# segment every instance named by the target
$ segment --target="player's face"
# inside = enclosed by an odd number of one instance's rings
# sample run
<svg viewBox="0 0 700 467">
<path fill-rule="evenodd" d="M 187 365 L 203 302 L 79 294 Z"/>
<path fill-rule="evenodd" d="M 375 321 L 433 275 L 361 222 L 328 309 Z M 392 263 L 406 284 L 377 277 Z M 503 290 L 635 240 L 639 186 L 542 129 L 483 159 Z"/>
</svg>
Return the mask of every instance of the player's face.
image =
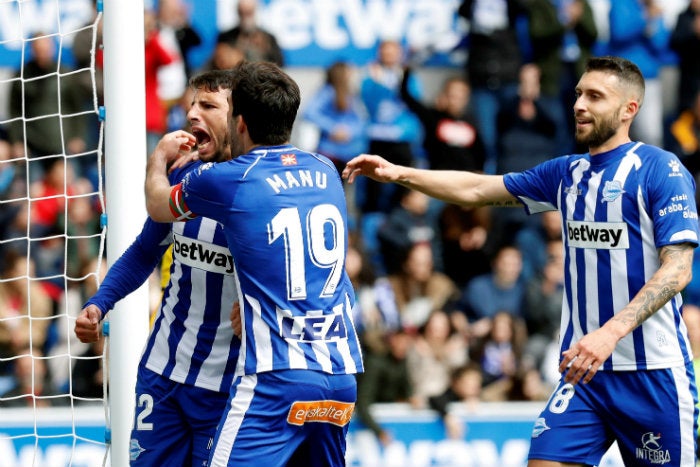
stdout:
<svg viewBox="0 0 700 467">
<path fill-rule="evenodd" d="M 211 92 L 204 89 L 194 91 L 191 107 L 187 113 L 187 117 L 191 127 L 191 131 L 197 140 L 197 148 L 200 159 L 206 162 L 219 162 L 232 158 L 229 144 L 228 123 L 229 102 L 228 97 L 230 91 L 221 89 L 215 92 Z"/>
<path fill-rule="evenodd" d="M 617 76 L 597 71 L 584 73 L 576 88 L 577 99 L 574 105 L 574 115 L 576 124 L 575 131 L 576 142 L 591 148 L 599 148 L 616 135 L 621 126 L 621 115 L 625 105 L 625 101 Z"/>
</svg>

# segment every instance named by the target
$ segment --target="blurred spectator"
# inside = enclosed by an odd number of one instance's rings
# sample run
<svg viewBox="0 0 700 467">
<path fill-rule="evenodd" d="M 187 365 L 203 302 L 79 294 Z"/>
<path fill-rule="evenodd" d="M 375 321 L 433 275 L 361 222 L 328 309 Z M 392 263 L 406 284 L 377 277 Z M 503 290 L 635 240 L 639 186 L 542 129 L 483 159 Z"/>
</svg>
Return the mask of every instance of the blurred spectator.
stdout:
<svg viewBox="0 0 700 467">
<path fill-rule="evenodd" d="M 400 271 L 387 277 L 392 289 L 395 302 L 399 311 L 401 325 L 406 328 L 416 329 L 424 325 L 434 310 L 443 309 L 458 297 L 458 290 L 450 278 L 434 269 L 432 251 L 430 245 L 426 243 L 417 243 L 407 251 Z"/>
<path fill-rule="evenodd" d="M 98 114 L 98 106 L 104 105 L 103 45 L 102 20 L 98 21 L 97 0 L 90 0 L 91 14 L 88 20 L 74 35 L 71 49 L 75 63 L 76 73 L 75 77 L 81 89 L 83 110 L 92 112 L 84 115 L 85 125 L 85 155 L 73 158 L 81 175 L 92 177 L 95 181 L 99 177 L 98 156 L 97 150 L 100 140 L 100 122 Z"/>
<path fill-rule="evenodd" d="M 88 345 L 87 349 L 82 352 L 75 359 L 75 363 L 71 375 L 72 395 L 78 398 L 78 403 L 93 402 L 88 399 L 92 399 L 103 400 L 105 391 L 103 383 L 103 364 L 102 357 L 104 350 L 104 336 L 101 336 L 98 340 Z"/>
<path fill-rule="evenodd" d="M 9 98 L 9 118 L 16 119 L 8 124 L 10 140 L 13 145 L 14 157 L 42 158 L 35 164 L 28 164 L 30 181 L 38 179 L 46 168 L 47 162 L 46 156 L 82 153 L 85 149 L 86 122 L 84 115 L 79 115 L 84 109 L 84 97 L 78 75 L 70 73 L 71 69 L 55 60 L 56 46 L 53 37 L 38 33 L 30 38 L 31 58 L 16 75 L 18 79 L 12 83 Z M 25 142 L 28 153 L 25 154 Z"/>
<path fill-rule="evenodd" d="M 55 158 L 42 179 L 34 182 L 30 188 L 30 224 L 32 237 L 36 240 L 41 238 L 41 242 L 35 242 L 32 250 L 35 256 L 38 277 L 61 276 L 73 261 L 80 261 L 81 257 L 66 255 L 66 234 L 78 235 L 99 232 L 99 218 L 93 206 L 84 204 L 89 203 L 89 199 L 81 199 L 79 195 L 90 192 L 93 188 L 87 179 L 76 176 L 72 161 L 61 158 Z M 75 248 L 80 244 L 86 246 L 92 242 L 90 240 L 73 238 L 70 242 L 70 254 L 79 253 Z M 97 251 L 93 244 L 92 250 L 82 250 L 83 257 Z M 62 279 L 54 279 L 59 285 L 63 286 Z M 75 267 L 68 271 L 74 275 Z M 70 218 L 65 218 L 66 212 Z"/>
<path fill-rule="evenodd" d="M 40 351 L 27 348 L 18 351 L 19 357 L 14 360 L 15 387 L 0 396 L 0 407 L 25 407 L 29 408 L 67 405 L 69 395 L 60 396 L 51 385 L 48 379 L 45 359 Z"/>
<path fill-rule="evenodd" d="M 527 367 L 540 368 L 543 363 L 548 346 L 552 343 L 557 341 L 561 320 L 561 310 L 563 301 L 564 285 L 563 244 L 561 239 L 553 239 L 548 241 L 546 249 L 547 253 L 547 261 L 541 270 L 528 281 L 523 304 L 523 313 L 528 333 L 528 340 L 525 351 Z"/>
<path fill-rule="evenodd" d="M 397 274 L 403 266 L 403 261 L 407 253 L 415 244 L 424 242 L 429 244 L 432 251 L 434 269 L 440 272 L 442 256 L 439 226 L 438 222 L 433 213 L 429 208 L 431 200 L 428 196 L 418 191 L 403 187 L 398 187 L 396 195 L 399 200 L 398 204 L 389 214 L 379 228 L 377 232 L 383 268 L 379 271 L 389 274 Z"/>
<path fill-rule="evenodd" d="M 168 107 L 159 94 L 158 72 L 161 68 L 174 62 L 177 58 L 171 54 L 161 40 L 155 11 L 145 10 L 144 15 L 145 41 L 145 80 L 146 114 L 147 155 L 151 154 L 160 139 L 167 130 Z"/>
<path fill-rule="evenodd" d="M 478 337 L 483 337 L 490 331 L 492 318 L 499 312 L 505 312 L 517 317 L 522 317 L 522 302 L 525 292 L 525 285 L 521 277 L 522 269 L 522 254 L 515 246 L 505 245 L 498 250 L 491 263 L 492 269 L 490 273 L 478 276 L 471 280 L 464 289 L 456 308 L 465 314 L 454 313 L 454 318 L 460 317 L 467 320 L 468 324 L 460 325 L 460 329 L 468 328 L 471 335 Z"/>
<path fill-rule="evenodd" d="M 467 76 L 472 87 L 471 105 L 474 110 L 478 130 L 484 142 L 486 153 L 486 160 L 484 168 L 487 173 L 495 173 L 498 157 L 496 120 L 499 110 L 517 94 L 518 71 L 523 61 L 516 27 L 519 17 L 525 13 L 523 0 L 463 0 L 457 12 L 469 22 L 469 31 L 466 42 L 468 52 L 467 69 Z"/>
<path fill-rule="evenodd" d="M 413 71 L 407 66 L 404 73 L 401 88 L 401 95 L 411 111 L 415 113 L 422 123 L 425 136 L 424 145 L 428 161 L 429 168 L 437 170 L 457 170 L 482 171 L 485 156 L 483 143 L 472 119 L 467 113 L 470 95 L 470 88 L 466 80 L 461 77 L 449 77 L 445 80 L 433 106 L 427 106 L 412 96 L 408 88 Z"/>
<path fill-rule="evenodd" d="M 67 219 L 62 215 L 63 230 L 66 234 L 66 273 L 71 279 L 83 275 L 82 267 L 98 257 L 101 240 L 100 235 L 101 229 L 97 193 L 86 179 L 78 179 L 73 186 L 76 194 L 67 200 Z"/>
<path fill-rule="evenodd" d="M 19 159 L 13 158 L 13 154 L 12 145 L 10 144 L 9 135 L 4 127 L 0 124 L 0 200 L 4 201 L 25 196 L 23 170 L 23 165 Z M 8 214 L 8 209 L 2 209 L 0 212 L 0 231 L 9 219 Z"/>
<path fill-rule="evenodd" d="M 383 445 L 388 445 L 392 439 L 391 434 L 380 425 L 371 414 L 371 405 L 377 403 L 386 403 L 407 402 L 411 401 L 413 393 L 407 358 L 408 351 L 412 344 L 412 337 L 403 330 L 398 329 L 385 334 L 387 353 L 367 353 L 364 358 L 364 372 L 357 375 L 358 382 L 357 391 L 356 414 L 361 422 L 368 428 L 373 431 Z"/>
<path fill-rule="evenodd" d="M 498 173 L 505 173 L 525 170 L 558 154 L 561 149 L 557 144 L 556 136 L 557 126 L 562 126 L 563 114 L 559 120 L 555 120 L 550 112 L 545 110 L 555 104 L 543 100 L 540 91 L 541 73 L 537 65 L 527 64 L 522 66 L 519 72 L 518 94 L 511 102 L 498 113 L 497 122 L 498 132 L 500 136 L 498 144 L 499 148 Z"/>
<path fill-rule="evenodd" d="M 75 194 L 76 175 L 72 163 L 63 158 L 52 158 L 43 177 L 31 184 L 30 191 L 31 219 L 33 235 L 42 236 L 52 232 L 58 228 L 60 216 L 65 212 L 66 198 Z"/>
<path fill-rule="evenodd" d="M 690 344 L 693 357 L 693 365 L 695 372 L 695 384 L 700 383 L 700 307 L 694 304 L 693 305 L 683 304 L 682 318 L 687 328 L 688 333 L 688 337 Z M 700 448 L 699 440 L 700 442 L 700 426 L 698 426 L 696 434 L 696 455 Z M 700 400 L 695 404 L 700 410 Z"/>
<path fill-rule="evenodd" d="M 540 93 L 540 69 L 535 64 L 526 64 L 521 67 L 519 75 L 518 95 L 510 104 L 499 112 L 497 122 L 499 137 L 499 155 L 497 173 L 515 172 L 525 170 L 558 154 L 562 149 L 557 142 L 557 128 L 563 128 L 562 114 L 557 121 L 550 110 L 558 105 L 554 98 L 544 100 Z M 494 208 L 492 212 L 497 231 L 502 235 L 498 242 L 505 243 L 513 242 L 513 235 L 522 228 L 538 221 L 535 216 L 528 216 L 525 211 L 506 208 Z"/>
<path fill-rule="evenodd" d="M 663 131 L 664 125 L 663 94 L 660 72 L 664 56 L 669 51 L 670 32 L 665 25 L 662 10 L 657 0 L 617 0 L 610 2 L 608 54 L 623 57 L 632 61 L 639 67 L 645 80 L 645 90 L 644 101 L 631 128 L 631 138 L 649 144 L 663 147 Z"/>
<path fill-rule="evenodd" d="M 527 338 L 526 331 L 522 320 L 505 311 L 499 311 L 492 317 L 489 332 L 483 337 L 475 341 L 471 348 L 471 358 L 480 364 L 482 369 L 484 398 L 493 401 L 507 401 L 509 391 L 520 367 L 520 361 L 523 346 Z"/>
<path fill-rule="evenodd" d="M 523 279 L 528 280 L 536 276 L 541 273 L 550 258 L 549 246 L 549 242 L 555 240 L 561 240 L 562 236 L 562 229 L 561 214 L 557 211 L 545 211 L 533 217 L 536 223 L 531 222 L 516 232 L 514 243 L 522 253 L 523 265 L 522 275 Z"/>
<path fill-rule="evenodd" d="M 670 47 L 678 54 L 679 84 L 678 105 L 680 113 L 692 106 L 695 96 L 700 90 L 700 60 L 698 60 L 698 52 L 700 48 L 700 0 L 690 0 L 687 8 L 679 15 L 670 39 Z"/>
<path fill-rule="evenodd" d="M 157 8 L 157 23 L 159 39 L 164 47 L 174 59 L 170 64 L 160 67 L 157 72 L 158 90 L 158 95 L 165 105 L 167 113 L 167 131 L 182 129 L 181 98 L 186 94 L 188 82 L 192 72 L 189 55 L 190 51 L 201 43 L 201 39 L 198 33 L 190 24 L 190 13 L 188 7 L 183 0 L 159 0 Z"/>
<path fill-rule="evenodd" d="M 475 208 L 448 204 L 443 207 L 439 217 L 439 225 L 441 236 L 443 272 L 454 281 L 459 290 L 463 289 L 472 278 L 490 271 L 489 258 L 489 243 L 493 233 L 490 207 L 483 207 Z"/>
<path fill-rule="evenodd" d="M 106 259 L 99 260 L 99 255 L 94 255 L 82 264 L 82 268 L 74 273 L 67 282 L 67 287 L 61 296 L 55 318 L 51 324 L 54 328 L 55 340 L 46 351 L 48 368 L 52 386 L 62 392 L 68 392 L 69 388 L 72 369 L 81 361 L 74 358 L 89 352 L 89 345 L 81 342 L 76 336 L 72 329 L 76 318 L 86 300 L 94 294 L 105 275 L 106 267 Z M 76 385 L 75 372 L 73 372 L 73 393 L 75 394 Z M 97 269 L 99 261 L 101 268 Z"/>
<path fill-rule="evenodd" d="M 689 106 L 670 124 L 670 140 L 667 146 L 669 150 L 675 153 L 690 172 L 697 178 L 700 174 L 700 89 L 699 87 Z"/>
<path fill-rule="evenodd" d="M 554 387 L 546 383 L 537 367 L 519 370 L 511 380 L 511 385 L 506 395 L 507 401 L 544 401 L 548 400 Z"/>
<path fill-rule="evenodd" d="M 393 163 L 410 166 L 415 164 L 414 148 L 422 142 L 422 127 L 420 122 L 401 99 L 400 88 L 403 76 L 404 52 L 402 45 L 394 40 L 382 40 L 378 46 L 377 60 L 369 65 L 361 80 L 360 94 L 369 116 L 367 132 L 369 140 L 369 153 L 380 154 Z M 357 204 L 361 213 L 389 213 L 397 201 L 393 195 L 395 188 L 390 184 L 382 184 L 363 177 L 363 181 L 356 186 Z M 409 92 L 419 100 L 422 96 L 422 89 L 417 78 L 413 75 L 408 82 Z"/>
<path fill-rule="evenodd" d="M 366 132 L 368 116 L 363 103 L 354 84 L 354 76 L 355 70 L 349 62 L 339 61 L 333 63 L 326 71 L 326 80 L 324 85 L 309 99 L 303 112 L 303 118 L 317 127 L 320 133 L 316 151 L 330 158 L 334 163 L 339 172 L 343 170 L 347 161 L 359 154 L 366 152 L 368 147 Z"/>
<path fill-rule="evenodd" d="M 697 247 L 694 252 L 692 266 L 691 265 L 692 278 L 690 282 L 683 291 L 683 302 L 684 306 L 689 304 L 700 307 L 700 247 Z"/>
<path fill-rule="evenodd" d="M 181 0 L 159 0 L 158 5 L 158 21 L 161 37 L 165 43 L 169 44 L 171 50 L 175 50 L 181 60 L 186 80 L 192 76 L 193 70 L 190 56 L 190 52 L 202 43 L 200 35 L 193 27 L 190 22 L 190 12 L 186 3 Z M 185 81 L 182 91 L 188 82 Z"/>
<path fill-rule="evenodd" d="M 451 374 L 457 368 L 468 362 L 469 350 L 468 344 L 464 337 L 453 328 L 447 314 L 440 309 L 436 309 L 430 315 L 415 338 L 407 356 L 409 372 L 416 401 L 421 406 L 427 406 L 429 398 L 441 395 L 449 388 Z"/>
<path fill-rule="evenodd" d="M 9 249 L 5 253 L 0 264 L 1 269 L 0 282 L 0 358 L 5 359 L 19 354 L 21 350 L 31 347 L 36 350 L 44 349 L 47 335 L 48 319 L 53 311 L 53 302 L 36 278 L 33 261 L 15 250 Z M 0 365 L 5 365 L 5 369 L 0 371 L 6 373 L 8 362 L 0 362 Z"/>
<path fill-rule="evenodd" d="M 481 402 L 483 377 L 480 366 L 474 362 L 470 362 L 455 369 L 450 376 L 450 384 L 447 390 L 441 394 L 436 396 L 430 397 L 428 401 L 430 408 L 437 411 L 440 415 L 444 424 L 447 437 L 451 439 L 462 439 L 465 433 L 464 424 L 458 417 L 450 412 L 450 404 L 459 403 L 469 412 L 475 412 Z"/>
<path fill-rule="evenodd" d="M 399 313 L 389 282 L 385 280 L 378 280 L 373 266 L 363 248 L 355 242 L 348 247 L 345 264 L 346 270 L 354 288 L 356 297 L 353 312 L 353 318 L 365 356 L 371 353 L 380 354 L 387 352 L 385 336 L 389 333 L 401 327 Z"/>
<path fill-rule="evenodd" d="M 84 72 L 79 74 L 80 80 L 80 84 L 84 96 L 88 96 L 91 101 L 95 92 L 98 101 L 98 105 L 102 105 L 104 101 L 103 56 L 103 35 L 102 30 L 103 24 L 101 20 L 93 27 L 98 14 L 96 4 L 98 0 L 91 0 L 91 14 L 89 19 L 75 35 L 73 41 L 72 48 L 72 52 L 75 62 L 75 68 L 90 70 L 92 66 L 93 57 L 94 55 L 94 80 L 91 72 Z M 93 36 L 95 36 L 95 43 L 93 47 Z"/>
<path fill-rule="evenodd" d="M 284 60 L 282 52 L 276 38 L 273 34 L 262 28 L 257 24 L 256 12 L 258 4 L 257 0 L 239 0 L 237 3 L 238 25 L 231 29 L 220 33 L 217 38 L 217 43 L 225 42 L 230 44 L 243 51 L 246 59 L 253 61 L 268 61 L 273 62 L 280 66 L 284 66 Z"/>
<path fill-rule="evenodd" d="M 221 42 L 216 44 L 208 63 L 205 65 L 204 70 L 224 70 L 234 68 L 239 63 L 245 59 L 244 51 L 235 46 L 225 42 Z"/>
<path fill-rule="evenodd" d="M 527 3 L 529 32 L 532 51 L 532 59 L 541 71 L 541 94 L 542 108 L 555 123 L 557 129 L 556 142 L 558 146 L 556 154 L 569 153 L 574 149 L 573 144 L 574 120 L 571 116 L 571 110 L 575 101 L 574 88 L 584 70 L 585 63 L 592 54 L 592 49 L 597 39 L 597 29 L 592 10 L 587 0 L 532 0 Z M 545 154 L 555 154 L 553 150 Z"/>
</svg>

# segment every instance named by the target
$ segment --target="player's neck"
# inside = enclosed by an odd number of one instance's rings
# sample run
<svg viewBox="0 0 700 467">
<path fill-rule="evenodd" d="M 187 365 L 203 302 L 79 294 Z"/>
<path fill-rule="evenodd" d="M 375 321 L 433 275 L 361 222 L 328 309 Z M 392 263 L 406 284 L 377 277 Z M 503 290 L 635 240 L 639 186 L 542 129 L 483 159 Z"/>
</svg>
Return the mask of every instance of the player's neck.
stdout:
<svg viewBox="0 0 700 467">
<path fill-rule="evenodd" d="M 629 134 L 625 132 L 626 133 L 619 133 L 615 135 L 600 145 L 596 147 L 589 147 L 589 152 L 591 156 L 608 152 L 631 141 Z"/>
</svg>

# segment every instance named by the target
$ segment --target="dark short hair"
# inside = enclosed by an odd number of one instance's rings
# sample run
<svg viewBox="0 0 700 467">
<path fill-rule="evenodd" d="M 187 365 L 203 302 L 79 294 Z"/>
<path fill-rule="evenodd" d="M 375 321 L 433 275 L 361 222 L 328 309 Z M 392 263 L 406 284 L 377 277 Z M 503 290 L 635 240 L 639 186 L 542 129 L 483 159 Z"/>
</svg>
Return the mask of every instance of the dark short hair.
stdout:
<svg viewBox="0 0 700 467">
<path fill-rule="evenodd" d="M 640 101 L 644 98 L 645 85 L 644 78 L 638 66 L 634 63 L 622 57 L 610 56 L 602 56 L 600 57 L 593 57 L 588 60 L 586 66 L 586 72 L 595 71 L 600 71 L 609 73 L 617 76 L 620 82 L 636 89 L 639 94 Z"/>
<path fill-rule="evenodd" d="M 242 116 L 247 126 L 251 140 L 256 144 L 271 145 L 278 145 L 289 141 L 292 129 L 300 103 L 300 89 L 295 81 L 275 64 L 270 62 L 252 62 L 244 61 L 234 68 L 232 74 L 232 116 Z"/>
<path fill-rule="evenodd" d="M 232 70 L 212 70 L 210 71 L 203 72 L 192 77 L 189 81 L 189 86 L 193 89 L 197 90 L 200 89 L 204 89 L 210 92 L 215 92 L 221 89 L 231 89 L 232 79 Z"/>
</svg>

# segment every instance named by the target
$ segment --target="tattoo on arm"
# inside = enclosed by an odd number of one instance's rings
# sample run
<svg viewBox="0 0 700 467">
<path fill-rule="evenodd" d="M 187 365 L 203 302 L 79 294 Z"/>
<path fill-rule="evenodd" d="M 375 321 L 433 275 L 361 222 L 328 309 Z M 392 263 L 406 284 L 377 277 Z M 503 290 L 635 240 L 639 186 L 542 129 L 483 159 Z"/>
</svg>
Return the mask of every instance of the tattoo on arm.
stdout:
<svg viewBox="0 0 700 467">
<path fill-rule="evenodd" d="M 520 207 L 524 205 L 518 200 L 516 199 L 511 199 L 509 200 L 505 200 L 493 201 L 487 202 L 483 204 L 484 206 L 499 207 Z"/>
<path fill-rule="evenodd" d="M 633 329 L 640 325 L 657 311 L 666 303 L 682 290 L 685 285 L 690 274 L 694 248 L 693 244 L 680 244 L 664 246 L 659 250 L 660 267 L 624 310 L 614 316 L 613 319 L 621 322 Z"/>
</svg>

